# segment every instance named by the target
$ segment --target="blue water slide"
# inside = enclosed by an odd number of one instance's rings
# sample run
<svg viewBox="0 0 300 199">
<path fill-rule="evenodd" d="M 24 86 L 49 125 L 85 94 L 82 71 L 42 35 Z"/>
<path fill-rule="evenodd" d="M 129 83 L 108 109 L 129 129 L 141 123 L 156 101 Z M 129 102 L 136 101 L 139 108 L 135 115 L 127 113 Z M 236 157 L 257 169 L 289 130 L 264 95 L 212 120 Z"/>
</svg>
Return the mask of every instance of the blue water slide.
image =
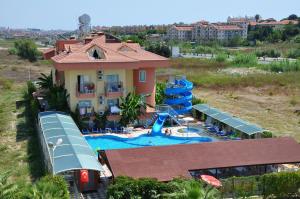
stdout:
<svg viewBox="0 0 300 199">
<path fill-rule="evenodd" d="M 165 99 L 164 103 L 169 105 L 173 107 L 175 111 L 179 114 L 184 114 L 190 112 L 192 108 L 192 104 L 191 99 L 192 101 L 192 95 L 193 83 L 183 78 L 175 80 L 173 84 L 169 84 L 165 90 L 166 99 Z"/>
<path fill-rule="evenodd" d="M 168 117 L 168 113 L 158 113 L 157 112 L 158 116 L 152 128 L 152 135 L 161 135 L 162 133 L 161 131 L 164 123 L 167 117 Z"/>
</svg>

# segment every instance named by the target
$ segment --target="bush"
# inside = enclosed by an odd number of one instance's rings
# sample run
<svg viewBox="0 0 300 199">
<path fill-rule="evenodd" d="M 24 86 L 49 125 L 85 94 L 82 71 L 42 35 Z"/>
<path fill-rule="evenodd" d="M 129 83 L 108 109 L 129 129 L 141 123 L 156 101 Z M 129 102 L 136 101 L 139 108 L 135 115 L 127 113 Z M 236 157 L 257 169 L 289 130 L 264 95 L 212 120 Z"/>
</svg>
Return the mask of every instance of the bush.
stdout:
<svg viewBox="0 0 300 199">
<path fill-rule="evenodd" d="M 114 199 L 123 199 L 136 198 L 151 199 L 158 198 L 159 195 L 163 193 L 170 193 L 174 191 L 175 187 L 167 183 L 158 182 L 158 181 L 154 179 L 142 178 L 138 180 L 128 177 L 119 177 L 115 178 L 114 183 L 109 186 L 108 189 L 107 194 L 107 198 Z"/>
<path fill-rule="evenodd" d="M 194 96 L 192 98 L 192 105 L 201 104 L 206 103 L 206 101 L 201 99 Z"/>
<path fill-rule="evenodd" d="M 295 196 L 300 197 L 300 189 L 299 191 L 300 183 L 300 173 L 299 171 L 297 172 L 284 172 L 276 173 L 266 174 L 261 177 L 261 181 L 264 186 L 263 193 L 265 197 L 271 196 L 287 198 L 292 198 L 292 196 Z"/>
<path fill-rule="evenodd" d="M 9 55 L 16 55 L 17 53 L 17 49 L 13 47 L 14 48 L 9 48 L 8 51 Z"/>
<path fill-rule="evenodd" d="M 233 62 L 234 65 L 239 66 L 248 66 L 252 67 L 257 65 L 257 59 L 255 55 L 256 54 L 237 54 L 234 58 L 232 62 Z"/>
<path fill-rule="evenodd" d="M 155 100 L 156 104 L 163 104 L 165 99 L 165 94 L 164 92 L 166 87 L 166 83 L 161 82 L 157 82 L 159 83 L 156 83 L 156 89 Z"/>
<path fill-rule="evenodd" d="M 296 49 L 293 49 L 289 50 L 287 56 L 288 58 L 292 58 L 295 59 L 300 58 L 300 48 Z"/>
<path fill-rule="evenodd" d="M 171 55 L 171 51 L 167 45 L 163 43 L 154 43 L 156 44 L 151 44 L 145 47 L 146 50 L 157 54 L 165 57 L 170 57 Z"/>
<path fill-rule="evenodd" d="M 295 37 L 294 40 L 295 43 L 300 43 L 300 35 L 299 35 Z"/>
<path fill-rule="evenodd" d="M 38 50 L 36 44 L 31 40 L 19 40 L 15 42 L 14 45 L 17 52 L 17 55 L 24 59 L 27 59 L 32 62 L 37 60 L 40 55 L 41 57 L 41 53 Z"/>
<path fill-rule="evenodd" d="M 273 62 L 269 63 L 271 64 L 260 65 L 259 67 L 260 69 L 269 71 L 274 72 L 289 72 L 300 71 L 300 61 L 292 62 L 290 62 L 286 60 L 287 61 Z"/>
<path fill-rule="evenodd" d="M 264 131 L 262 134 L 262 138 L 272 138 L 273 137 L 273 133 L 269 131 Z"/>
<path fill-rule="evenodd" d="M 69 199 L 70 197 L 66 181 L 64 179 L 62 176 L 50 176 L 50 175 L 42 178 L 38 181 L 32 186 L 31 186 L 21 194 L 20 198 L 25 199 L 37 198 L 58 199 L 58 198 L 63 199 Z"/>
<path fill-rule="evenodd" d="M 265 57 L 263 56 L 268 57 L 277 58 L 281 56 L 281 53 L 280 52 L 273 49 L 269 50 L 257 51 L 256 54 L 257 57 Z"/>
<path fill-rule="evenodd" d="M 227 55 L 223 53 L 220 53 L 222 54 L 218 54 L 215 58 L 215 61 L 221 63 L 226 61 L 227 57 Z"/>
</svg>

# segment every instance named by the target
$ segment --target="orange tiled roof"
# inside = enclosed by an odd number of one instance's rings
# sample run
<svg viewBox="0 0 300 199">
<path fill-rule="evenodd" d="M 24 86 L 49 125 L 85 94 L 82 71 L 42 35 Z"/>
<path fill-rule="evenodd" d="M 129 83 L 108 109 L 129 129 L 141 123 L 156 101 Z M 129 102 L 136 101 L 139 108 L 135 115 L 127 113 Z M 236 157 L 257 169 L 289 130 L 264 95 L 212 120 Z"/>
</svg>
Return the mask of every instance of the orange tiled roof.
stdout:
<svg viewBox="0 0 300 199">
<path fill-rule="evenodd" d="M 191 31 L 193 28 L 193 26 L 176 26 L 174 27 L 178 30 L 185 31 Z"/>
<path fill-rule="evenodd" d="M 242 30 L 242 28 L 238 26 L 234 25 L 216 25 L 215 27 L 220 30 Z"/>
<path fill-rule="evenodd" d="M 106 43 L 105 34 L 100 36 L 96 37 L 90 42 L 86 44 L 81 43 L 71 44 L 64 44 L 65 51 L 60 53 L 51 59 L 56 63 L 66 63 L 70 64 L 75 63 L 92 63 L 103 62 L 107 63 L 112 62 L 127 62 L 150 61 L 165 61 L 169 59 L 142 49 L 140 45 L 136 43 L 126 43 L 122 42 L 116 43 Z M 103 54 L 104 54 L 104 58 L 100 59 L 95 59 L 89 56 L 88 50 L 95 46 L 102 50 Z"/>
</svg>

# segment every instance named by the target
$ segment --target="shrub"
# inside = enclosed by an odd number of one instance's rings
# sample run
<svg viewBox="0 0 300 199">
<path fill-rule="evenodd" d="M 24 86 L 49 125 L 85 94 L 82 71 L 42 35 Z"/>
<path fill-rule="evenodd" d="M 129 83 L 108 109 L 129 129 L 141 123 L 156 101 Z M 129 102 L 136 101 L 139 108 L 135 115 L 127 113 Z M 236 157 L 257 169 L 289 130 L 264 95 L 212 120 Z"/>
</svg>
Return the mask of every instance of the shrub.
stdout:
<svg viewBox="0 0 300 199">
<path fill-rule="evenodd" d="M 297 172 L 284 172 L 276 173 L 266 174 L 261 177 L 261 181 L 264 185 L 263 194 L 265 197 L 270 196 L 280 197 L 287 198 L 291 198 L 292 196 L 296 196 L 300 197 L 300 189 L 299 191 L 300 183 L 300 173 L 299 171 Z"/>
<path fill-rule="evenodd" d="M 17 49 L 13 47 L 14 48 L 9 48 L 8 51 L 9 55 L 16 55 L 17 53 Z"/>
<path fill-rule="evenodd" d="M 192 98 L 192 105 L 201 104 L 206 103 L 206 101 L 201 99 L 194 96 Z"/>
<path fill-rule="evenodd" d="M 226 61 L 227 57 L 227 55 L 223 53 L 220 53 L 222 54 L 218 54 L 215 58 L 215 61 L 221 63 Z"/>
<path fill-rule="evenodd" d="M 257 65 L 257 59 L 255 55 L 256 54 L 237 54 L 234 58 L 232 62 L 233 62 L 234 65 L 239 66 L 246 66 L 251 67 L 252 65 L 252 67 Z"/>
<path fill-rule="evenodd" d="M 300 48 L 296 49 L 292 49 L 288 51 L 287 57 L 290 58 L 294 58 L 295 59 L 300 58 Z"/>
<path fill-rule="evenodd" d="M 138 198 L 151 199 L 158 198 L 159 194 L 165 193 L 169 193 L 173 191 L 174 191 L 175 187 L 167 183 L 158 182 L 156 179 L 143 178 L 136 180 L 132 178 L 128 177 L 121 177 L 123 176 L 115 178 L 114 183 L 111 184 L 108 188 L 107 194 L 107 198 L 114 199 L 119 199 Z"/>
<path fill-rule="evenodd" d="M 17 55 L 24 59 L 27 59 L 32 62 L 37 60 L 37 59 L 41 54 L 38 50 L 36 44 L 31 40 L 17 40 L 14 45 L 17 52 Z"/>
<path fill-rule="evenodd" d="M 58 199 L 58 198 L 62 199 L 66 199 L 70 198 L 70 197 L 66 181 L 64 179 L 62 176 L 51 176 L 49 175 L 42 178 L 38 181 L 34 185 L 29 187 L 26 191 L 24 191 L 20 198 L 25 199 L 37 198 Z"/>
<path fill-rule="evenodd" d="M 268 57 L 277 58 L 281 56 L 281 53 L 280 52 L 273 49 L 269 50 L 256 51 L 256 56 L 259 57 L 264 57 L 264 56 Z"/>
<path fill-rule="evenodd" d="M 32 81 L 27 81 L 27 88 L 28 94 L 32 96 L 32 93 L 36 91 L 36 88 Z"/>
<path fill-rule="evenodd" d="M 147 46 L 146 47 L 145 49 L 149 51 L 165 57 L 170 57 L 171 55 L 171 51 L 167 45 L 163 43 L 153 43 L 155 44 L 151 44 Z"/>
<path fill-rule="evenodd" d="M 156 83 L 156 89 L 155 100 L 156 104 L 163 104 L 163 103 L 165 99 L 165 94 L 164 92 L 166 87 L 166 83 L 161 82 L 157 82 L 159 83 Z"/>
<path fill-rule="evenodd" d="M 300 61 L 292 62 L 285 60 L 286 61 L 274 62 L 269 63 L 271 64 L 260 65 L 259 67 L 260 69 L 269 71 L 274 72 L 289 72 L 300 71 Z"/>
<path fill-rule="evenodd" d="M 262 134 L 262 138 L 272 138 L 273 137 L 273 133 L 269 131 L 264 131 Z"/>
<path fill-rule="evenodd" d="M 300 35 L 299 35 L 295 37 L 294 42 L 296 43 L 300 43 Z"/>
</svg>

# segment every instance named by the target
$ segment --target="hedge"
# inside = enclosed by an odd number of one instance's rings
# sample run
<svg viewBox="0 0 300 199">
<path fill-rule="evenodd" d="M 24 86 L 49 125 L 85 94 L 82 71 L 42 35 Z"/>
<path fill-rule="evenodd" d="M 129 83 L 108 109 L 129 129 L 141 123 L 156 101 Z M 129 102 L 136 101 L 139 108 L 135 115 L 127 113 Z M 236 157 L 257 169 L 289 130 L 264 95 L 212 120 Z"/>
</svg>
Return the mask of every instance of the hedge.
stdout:
<svg viewBox="0 0 300 199">
<path fill-rule="evenodd" d="M 224 196 L 243 197 L 247 197 L 255 195 L 261 195 L 265 197 L 273 196 L 281 198 L 285 198 L 300 197 L 300 171 L 296 172 L 281 172 L 277 173 L 265 174 L 261 176 L 237 177 L 233 177 L 222 180 L 222 186 L 221 191 Z"/>
</svg>

